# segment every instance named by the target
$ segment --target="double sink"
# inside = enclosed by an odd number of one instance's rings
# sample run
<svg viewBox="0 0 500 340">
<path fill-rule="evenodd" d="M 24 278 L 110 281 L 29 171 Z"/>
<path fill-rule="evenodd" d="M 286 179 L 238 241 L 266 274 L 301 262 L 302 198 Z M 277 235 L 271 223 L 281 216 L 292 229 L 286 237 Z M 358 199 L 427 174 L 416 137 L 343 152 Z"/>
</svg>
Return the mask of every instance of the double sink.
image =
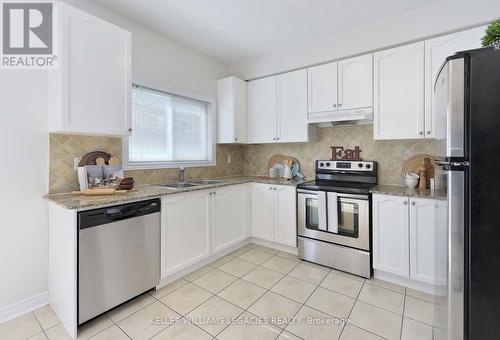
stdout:
<svg viewBox="0 0 500 340">
<path fill-rule="evenodd" d="M 160 184 L 160 186 L 165 187 L 171 189 L 179 189 L 198 186 L 217 184 L 221 184 L 225 182 L 222 180 L 194 180 L 192 181 L 176 182 L 172 183 Z"/>
</svg>

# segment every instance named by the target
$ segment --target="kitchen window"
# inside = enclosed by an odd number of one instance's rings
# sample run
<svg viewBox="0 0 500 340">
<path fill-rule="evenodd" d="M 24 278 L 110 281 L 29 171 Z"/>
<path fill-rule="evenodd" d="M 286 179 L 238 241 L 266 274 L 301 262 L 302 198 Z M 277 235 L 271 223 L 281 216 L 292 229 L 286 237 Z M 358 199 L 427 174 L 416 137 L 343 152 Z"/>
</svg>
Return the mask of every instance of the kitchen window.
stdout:
<svg viewBox="0 0 500 340">
<path fill-rule="evenodd" d="M 148 169 L 177 167 L 181 165 L 188 166 L 208 166 L 215 165 L 214 158 L 215 154 L 213 113 L 213 101 L 205 98 L 197 98 L 160 91 L 134 84 L 132 91 L 132 135 L 124 138 L 124 151 L 125 167 L 131 169 Z"/>
</svg>

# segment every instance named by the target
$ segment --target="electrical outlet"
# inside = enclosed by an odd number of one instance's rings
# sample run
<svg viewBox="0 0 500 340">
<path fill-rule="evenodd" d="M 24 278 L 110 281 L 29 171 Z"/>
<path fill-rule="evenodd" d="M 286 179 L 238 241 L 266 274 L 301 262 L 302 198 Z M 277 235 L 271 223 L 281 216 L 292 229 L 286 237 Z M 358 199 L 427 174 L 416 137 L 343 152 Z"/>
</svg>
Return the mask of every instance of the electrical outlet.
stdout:
<svg viewBox="0 0 500 340">
<path fill-rule="evenodd" d="M 231 157 L 232 159 L 231 155 L 227 155 L 227 163 L 230 164 L 232 160 Z"/>
<path fill-rule="evenodd" d="M 76 171 L 78 167 L 79 161 L 80 163 L 81 158 L 79 158 L 75 157 L 74 160 L 74 170 Z"/>
</svg>

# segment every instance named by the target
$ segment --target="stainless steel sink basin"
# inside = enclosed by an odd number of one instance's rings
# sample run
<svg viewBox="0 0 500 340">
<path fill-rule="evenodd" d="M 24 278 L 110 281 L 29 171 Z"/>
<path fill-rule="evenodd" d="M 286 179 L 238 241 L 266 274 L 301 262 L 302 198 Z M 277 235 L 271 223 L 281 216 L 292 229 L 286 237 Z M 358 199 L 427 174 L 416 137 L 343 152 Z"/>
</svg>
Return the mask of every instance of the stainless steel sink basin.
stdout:
<svg viewBox="0 0 500 340">
<path fill-rule="evenodd" d="M 224 181 L 222 180 L 210 180 L 206 179 L 208 180 L 195 180 L 187 182 L 177 182 L 162 184 L 159 185 L 170 189 L 178 189 L 197 186 L 205 185 L 218 184 L 224 183 Z"/>
<path fill-rule="evenodd" d="M 174 183 L 170 183 L 162 184 L 158 185 L 160 186 L 172 189 L 178 189 L 182 188 L 191 187 L 199 185 L 200 184 L 196 184 L 184 182 L 176 182 Z"/>
<path fill-rule="evenodd" d="M 219 184 L 224 183 L 224 181 L 222 180 L 194 180 L 189 182 L 190 184 L 201 185 Z"/>
</svg>

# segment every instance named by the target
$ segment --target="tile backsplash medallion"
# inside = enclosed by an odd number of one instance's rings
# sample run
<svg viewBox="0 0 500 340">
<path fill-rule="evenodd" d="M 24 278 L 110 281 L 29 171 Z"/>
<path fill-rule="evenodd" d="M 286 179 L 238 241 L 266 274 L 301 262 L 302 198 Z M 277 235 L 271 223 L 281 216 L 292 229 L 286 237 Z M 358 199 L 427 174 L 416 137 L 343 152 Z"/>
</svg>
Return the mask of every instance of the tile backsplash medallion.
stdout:
<svg viewBox="0 0 500 340">
<path fill-rule="evenodd" d="M 74 170 L 74 158 L 80 158 L 85 154 L 92 151 L 104 151 L 117 156 L 122 160 L 122 139 L 118 137 L 101 137 L 77 135 L 57 134 L 50 134 L 49 138 L 50 140 L 49 149 L 50 154 L 49 169 L 49 194 L 72 192 L 70 191 L 79 190 L 76 170 Z M 217 165 L 212 167 L 199 167 L 187 168 L 185 173 L 186 179 L 217 177 L 239 175 L 243 174 L 244 156 L 244 147 L 240 145 L 217 145 L 216 154 L 217 159 L 216 161 Z M 178 177 L 178 169 L 172 169 L 144 170 L 137 170 L 125 171 L 125 176 L 134 178 L 136 185 L 164 183 L 169 182 L 176 181 Z M 227 163 L 227 156 L 231 154 L 231 164 Z"/>
<path fill-rule="evenodd" d="M 421 153 L 435 155 L 434 142 L 422 140 L 400 140 L 378 141 L 373 140 L 373 125 L 337 125 L 332 127 L 318 128 L 315 141 L 307 143 L 295 143 L 250 145 L 245 148 L 245 174 L 264 175 L 268 174 L 267 161 L 273 154 L 282 154 L 297 158 L 301 166 L 301 172 L 306 178 L 313 179 L 315 174 L 314 161 L 318 159 L 331 159 L 331 146 L 342 146 L 352 150 L 356 145 L 360 146 L 362 159 L 367 160 L 378 161 L 378 184 L 390 184 L 401 185 L 400 170 L 403 162 L 413 155 Z"/>
<path fill-rule="evenodd" d="M 186 168 L 186 179 L 232 176 L 244 174 L 253 175 L 268 175 L 267 161 L 275 154 L 282 154 L 296 157 L 301 165 L 301 172 L 309 179 L 314 178 L 314 160 L 319 159 L 330 159 L 331 155 L 330 146 L 339 145 L 350 149 L 359 144 L 362 151 L 360 156 L 366 160 L 374 160 L 378 162 L 379 183 L 401 185 L 400 171 L 403 161 L 418 153 L 436 154 L 433 141 L 415 140 L 373 141 L 373 125 L 338 125 L 336 126 L 317 129 L 317 137 L 313 142 L 307 143 L 264 144 L 258 145 L 217 145 L 216 153 L 217 165 L 212 167 Z M 50 134 L 50 166 L 49 194 L 70 192 L 79 189 L 76 172 L 73 167 L 74 158 L 79 158 L 90 151 L 103 150 L 122 159 L 122 139 L 118 137 L 102 137 L 59 134 Z M 178 169 L 159 169 L 157 170 L 137 170 L 125 171 L 125 176 L 133 177 L 137 185 L 163 183 L 177 181 Z M 227 163 L 227 158 L 231 154 L 231 163 Z"/>
</svg>

